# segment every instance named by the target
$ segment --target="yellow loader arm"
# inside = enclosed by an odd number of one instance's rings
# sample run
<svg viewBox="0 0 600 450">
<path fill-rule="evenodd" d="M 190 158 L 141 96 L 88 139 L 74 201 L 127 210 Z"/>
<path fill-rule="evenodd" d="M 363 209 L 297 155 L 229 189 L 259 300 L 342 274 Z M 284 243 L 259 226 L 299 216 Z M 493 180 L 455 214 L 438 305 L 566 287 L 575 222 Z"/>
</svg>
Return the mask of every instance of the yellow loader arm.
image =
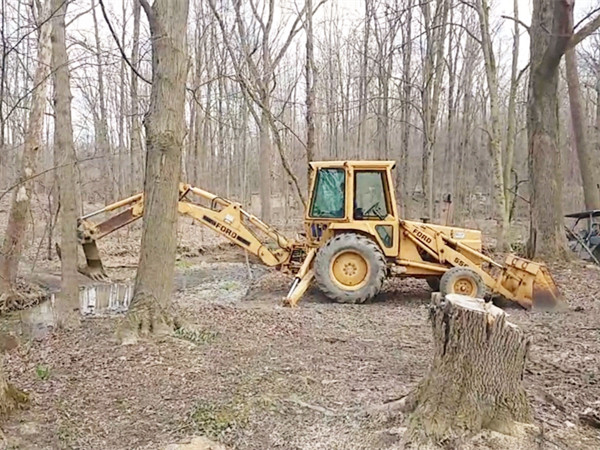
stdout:
<svg viewBox="0 0 600 450">
<path fill-rule="evenodd" d="M 468 267 L 479 275 L 492 295 L 499 295 L 522 306 L 527 309 L 534 307 L 544 309 L 551 308 L 562 304 L 563 300 L 554 281 L 547 268 L 544 264 L 528 260 L 511 254 L 507 256 L 504 264 L 498 263 L 479 251 L 462 243 L 458 240 L 450 237 L 428 224 L 408 221 L 400 221 L 403 233 L 420 248 L 430 255 L 433 262 L 416 262 L 405 260 L 398 260 L 403 265 L 408 266 L 415 265 L 421 268 L 437 271 L 441 274 L 448 270 L 448 266 L 461 267 Z"/>
<path fill-rule="evenodd" d="M 180 184 L 180 192 L 177 212 L 191 217 L 259 258 L 265 265 L 285 271 L 295 272 L 300 270 L 305 264 L 307 250 L 305 245 L 287 238 L 255 216 L 242 209 L 240 204 L 223 198 L 188 184 Z M 86 259 L 86 266 L 80 271 L 94 280 L 107 279 L 96 243 L 100 239 L 118 229 L 135 221 L 143 216 L 144 195 L 140 193 L 85 215 L 79 218 L 77 233 L 79 242 L 83 248 Z M 288 296 L 288 304 L 295 305 L 308 286 L 312 274 L 305 277 L 307 270 L 303 269 L 302 279 L 307 278 L 302 284 L 295 282 Z M 90 219 L 103 213 L 112 212 L 124 208 L 121 212 L 101 222 L 94 222 Z M 210 205 L 192 202 L 190 194 Z"/>
</svg>

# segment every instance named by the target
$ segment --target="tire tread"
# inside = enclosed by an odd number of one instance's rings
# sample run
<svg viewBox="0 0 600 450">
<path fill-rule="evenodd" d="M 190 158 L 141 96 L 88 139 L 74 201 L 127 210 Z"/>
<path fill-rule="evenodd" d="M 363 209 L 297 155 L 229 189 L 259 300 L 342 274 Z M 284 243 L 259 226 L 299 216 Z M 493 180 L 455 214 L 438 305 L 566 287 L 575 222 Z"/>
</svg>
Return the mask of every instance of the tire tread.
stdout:
<svg viewBox="0 0 600 450">
<path fill-rule="evenodd" d="M 372 240 L 365 236 L 354 233 L 343 233 L 335 236 L 328 241 L 317 253 L 315 261 L 315 278 L 321 290 L 326 296 L 339 303 L 347 303 L 351 304 L 362 303 L 374 297 L 380 292 L 386 277 L 386 270 L 387 264 L 385 258 L 378 245 Z M 329 265 L 332 257 L 339 251 L 346 247 L 351 247 L 369 253 L 373 258 L 372 270 L 376 270 L 376 276 L 364 287 L 356 291 L 344 291 L 337 287 L 331 280 L 329 276 Z"/>
</svg>

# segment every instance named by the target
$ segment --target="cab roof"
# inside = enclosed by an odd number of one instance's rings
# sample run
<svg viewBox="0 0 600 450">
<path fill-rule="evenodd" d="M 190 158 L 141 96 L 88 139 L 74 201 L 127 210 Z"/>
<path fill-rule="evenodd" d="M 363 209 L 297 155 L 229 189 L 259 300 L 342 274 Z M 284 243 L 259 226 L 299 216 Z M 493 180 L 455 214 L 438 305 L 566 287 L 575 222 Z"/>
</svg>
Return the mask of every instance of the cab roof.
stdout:
<svg viewBox="0 0 600 450">
<path fill-rule="evenodd" d="M 599 217 L 600 215 L 600 210 L 587 210 L 589 211 L 584 211 L 575 213 L 571 213 L 564 216 L 570 218 L 575 218 L 579 219 L 593 217 Z"/>
<path fill-rule="evenodd" d="M 386 169 L 388 168 L 393 169 L 397 162 L 390 160 L 347 160 L 345 161 L 318 161 L 310 162 L 309 164 L 312 169 L 329 168 L 337 168 L 346 167 L 356 169 Z"/>
</svg>

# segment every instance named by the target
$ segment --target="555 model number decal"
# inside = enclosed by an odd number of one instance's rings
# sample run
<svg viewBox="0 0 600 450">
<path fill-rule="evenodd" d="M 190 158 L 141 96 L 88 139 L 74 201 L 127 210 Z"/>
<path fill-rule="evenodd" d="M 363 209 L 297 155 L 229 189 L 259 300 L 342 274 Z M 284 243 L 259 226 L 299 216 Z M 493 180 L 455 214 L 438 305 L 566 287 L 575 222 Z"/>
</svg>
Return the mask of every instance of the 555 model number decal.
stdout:
<svg viewBox="0 0 600 450">
<path fill-rule="evenodd" d="M 454 258 L 454 263 L 459 266 L 464 267 L 468 266 L 467 265 L 464 261 L 457 257 Z"/>
</svg>

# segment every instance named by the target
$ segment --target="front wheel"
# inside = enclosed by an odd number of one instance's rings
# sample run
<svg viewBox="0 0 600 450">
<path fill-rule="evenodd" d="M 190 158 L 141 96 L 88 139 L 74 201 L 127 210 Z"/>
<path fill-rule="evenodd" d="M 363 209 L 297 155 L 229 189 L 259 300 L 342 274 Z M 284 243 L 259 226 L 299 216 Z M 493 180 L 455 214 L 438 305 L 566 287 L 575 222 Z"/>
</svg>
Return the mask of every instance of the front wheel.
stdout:
<svg viewBox="0 0 600 450">
<path fill-rule="evenodd" d="M 314 265 L 316 281 L 325 295 L 335 301 L 341 303 L 362 303 L 378 294 L 382 287 L 386 272 L 386 263 L 385 258 L 377 244 L 367 237 L 352 233 L 344 233 L 336 236 L 329 240 L 317 253 Z"/>
<path fill-rule="evenodd" d="M 480 275 L 472 269 L 464 267 L 453 267 L 444 273 L 440 280 L 440 291 L 443 296 L 450 294 L 456 294 L 465 295 L 470 297 L 483 299 L 486 294 L 486 287 Z"/>
</svg>

